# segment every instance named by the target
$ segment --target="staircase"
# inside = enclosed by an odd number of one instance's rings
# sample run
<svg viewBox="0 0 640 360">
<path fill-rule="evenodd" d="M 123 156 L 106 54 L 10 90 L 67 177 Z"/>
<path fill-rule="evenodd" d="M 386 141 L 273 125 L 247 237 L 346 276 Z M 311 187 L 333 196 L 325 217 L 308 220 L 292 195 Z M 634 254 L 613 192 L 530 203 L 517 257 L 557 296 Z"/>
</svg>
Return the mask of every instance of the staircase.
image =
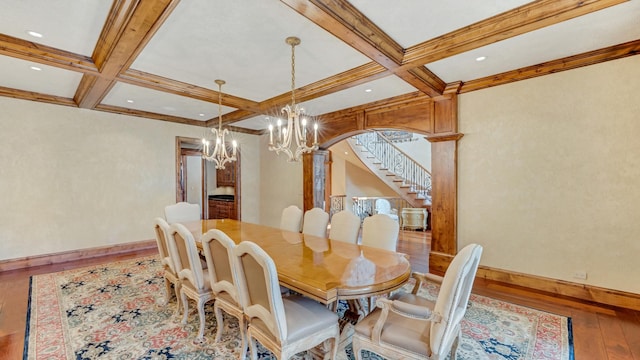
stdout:
<svg viewBox="0 0 640 360">
<path fill-rule="evenodd" d="M 427 207 L 431 205 L 431 173 L 403 152 L 383 135 L 375 130 L 351 137 L 348 142 L 354 152 L 371 172 L 375 174 L 386 184 L 396 192 L 413 207 Z"/>
</svg>

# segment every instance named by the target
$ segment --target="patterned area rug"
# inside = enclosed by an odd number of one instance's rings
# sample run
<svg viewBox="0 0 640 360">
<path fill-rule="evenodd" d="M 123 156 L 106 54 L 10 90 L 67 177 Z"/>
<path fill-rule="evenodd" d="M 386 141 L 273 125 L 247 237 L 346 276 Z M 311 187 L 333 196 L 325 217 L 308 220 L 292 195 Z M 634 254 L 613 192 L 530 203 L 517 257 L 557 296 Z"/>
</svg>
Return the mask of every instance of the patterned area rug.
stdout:
<svg viewBox="0 0 640 360">
<path fill-rule="evenodd" d="M 159 262 L 154 256 L 32 277 L 25 343 L 24 359 L 237 359 L 240 340 L 237 321 L 231 317 L 225 317 L 225 328 L 221 342 L 216 344 L 212 340 L 216 327 L 212 306 L 207 306 L 207 326 L 204 343 L 196 342 L 198 317 L 192 304 L 187 324 L 183 325 L 175 314 L 175 299 L 164 306 L 164 283 Z M 490 359 L 573 360 L 570 318 L 556 315 L 481 296 L 472 295 L 471 302 L 462 324 L 463 339 L 458 350 L 458 358 L 467 360 Z M 438 286 L 428 285 L 421 288 L 421 295 L 433 299 L 437 296 Z M 339 355 L 339 359 L 354 359 L 350 344 Z M 266 349 L 260 348 L 260 360 L 275 359 Z M 376 354 L 364 352 L 363 359 L 381 359 Z M 303 359 L 305 354 L 298 354 L 295 359 Z M 403 290 L 409 292 L 412 286 L 408 285 Z"/>
</svg>

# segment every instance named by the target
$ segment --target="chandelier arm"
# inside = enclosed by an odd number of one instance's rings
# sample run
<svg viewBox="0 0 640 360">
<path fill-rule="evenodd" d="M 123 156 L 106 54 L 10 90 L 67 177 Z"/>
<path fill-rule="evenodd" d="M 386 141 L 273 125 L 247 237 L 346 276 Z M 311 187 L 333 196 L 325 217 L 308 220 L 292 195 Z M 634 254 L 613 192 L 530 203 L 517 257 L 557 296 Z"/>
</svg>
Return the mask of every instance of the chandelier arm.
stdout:
<svg viewBox="0 0 640 360">
<path fill-rule="evenodd" d="M 225 81 L 221 80 L 215 80 L 216 84 L 218 84 L 219 91 L 218 92 L 218 114 L 219 121 L 218 128 L 212 128 L 211 131 L 215 140 L 215 144 L 212 152 L 209 154 L 209 141 L 203 139 L 203 158 L 214 163 L 216 169 L 224 169 L 227 163 L 237 160 L 236 155 L 236 144 L 234 140 L 233 145 L 233 152 L 231 157 L 227 151 L 225 138 L 229 133 L 229 129 L 222 129 L 222 92 L 221 88 Z"/>
<path fill-rule="evenodd" d="M 311 152 L 317 149 L 317 123 L 313 124 L 307 124 L 303 109 L 295 102 L 295 46 L 300 45 L 300 39 L 296 37 L 288 37 L 285 42 L 291 46 L 291 103 L 284 106 L 281 111 L 286 117 L 287 124 L 283 130 L 282 120 L 279 119 L 277 123 L 277 129 L 274 128 L 273 124 L 269 124 L 269 139 L 268 150 L 277 152 L 278 156 L 281 152 L 287 155 L 290 162 L 301 160 L 301 155 L 306 152 Z M 307 126 L 312 126 L 313 130 L 313 137 L 312 146 L 308 146 L 307 137 L 309 132 Z M 295 136 L 295 149 L 291 149 L 292 141 Z M 278 133 L 274 135 L 274 130 Z"/>
</svg>

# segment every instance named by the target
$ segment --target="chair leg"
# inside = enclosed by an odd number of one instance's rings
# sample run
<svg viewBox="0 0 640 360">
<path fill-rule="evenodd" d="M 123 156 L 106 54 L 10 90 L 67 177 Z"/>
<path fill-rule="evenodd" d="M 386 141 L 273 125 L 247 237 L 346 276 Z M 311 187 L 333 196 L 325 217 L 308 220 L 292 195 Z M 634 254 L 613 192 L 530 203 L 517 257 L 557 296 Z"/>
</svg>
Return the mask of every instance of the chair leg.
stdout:
<svg viewBox="0 0 640 360">
<path fill-rule="evenodd" d="M 180 309 L 182 306 L 181 288 L 181 284 L 182 283 L 178 282 L 174 285 L 174 289 L 176 297 L 176 307 L 175 316 L 179 316 L 180 314 Z"/>
<path fill-rule="evenodd" d="M 249 341 L 251 356 L 251 360 L 258 360 L 258 356 L 257 349 L 256 341 L 253 337 L 249 336 Z"/>
<path fill-rule="evenodd" d="M 333 360 L 337 358 L 337 354 L 339 345 L 340 337 L 339 331 L 338 330 L 338 334 L 334 337 L 332 342 L 333 342 L 330 355 L 330 359 Z"/>
<path fill-rule="evenodd" d="M 245 320 L 243 314 L 241 314 L 238 319 L 240 332 L 241 336 L 241 344 L 240 359 L 244 360 L 246 357 L 248 344 L 247 343 L 247 332 Z"/>
<path fill-rule="evenodd" d="M 183 315 L 182 324 L 186 324 L 187 323 L 188 313 L 188 302 L 187 297 L 184 291 L 181 291 L 181 300 L 183 304 L 183 309 L 184 313 Z"/>
<path fill-rule="evenodd" d="M 217 324 L 217 328 L 215 338 L 214 342 L 218 343 L 220 341 L 221 337 L 224 327 L 224 323 L 222 311 L 219 306 L 219 302 L 216 301 L 214 304 L 214 308 L 215 316 Z"/>
<path fill-rule="evenodd" d="M 358 339 L 354 336 L 352 343 L 353 355 L 354 353 L 355 360 L 362 360 L 362 357 L 360 344 Z"/>
<path fill-rule="evenodd" d="M 450 356 L 450 360 L 456 360 L 457 358 L 457 350 L 461 336 L 461 331 L 459 331 L 458 334 L 454 340 L 453 344 L 452 344 Z"/>
<path fill-rule="evenodd" d="M 199 298 L 197 303 L 200 325 L 198 334 L 197 339 L 199 340 L 203 340 L 204 338 L 205 318 L 205 314 L 204 309 L 205 303 L 209 300 L 206 298 Z"/>
<path fill-rule="evenodd" d="M 172 285 L 170 281 L 165 277 L 164 279 L 165 285 L 165 305 L 169 303 L 171 299 L 172 295 L 171 286 Z"/>
</svg>

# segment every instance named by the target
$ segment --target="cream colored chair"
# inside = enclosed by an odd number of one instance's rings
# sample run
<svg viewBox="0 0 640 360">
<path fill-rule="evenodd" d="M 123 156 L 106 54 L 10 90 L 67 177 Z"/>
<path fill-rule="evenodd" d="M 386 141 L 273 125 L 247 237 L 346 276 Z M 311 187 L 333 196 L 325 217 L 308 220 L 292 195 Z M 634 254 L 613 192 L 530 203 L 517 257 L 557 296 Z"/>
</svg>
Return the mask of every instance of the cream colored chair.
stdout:
<svg viewBox="0 0 640 360">
<path fill-rule="evenodd" d="M 197 337 L 199 341 L 203 340 L 205 321 L 204 305 L 215 297 L 211 289 L 211 285 L 210 281 L 205 280 L 204 272 L 208 270 L 203 268 L 200 257 L 192 234 L 183 224 L 172 224 L 169 230 L 170 247 L 180 261 L 179 263 L 178 274 L 182 283 L 181 290 L 181 298 L 184 313 L 182 323 L 186 324 L 188 316 L 188 303 L 187 298 L 193 299 L 197 302 L 197 306 L 200 323 L 199 331 Z"/>
<path fill-rule="evenodd" d="M 399 215 L 398 217 L 397 209 L 392 209 L 390 203 L 387 199 L 377 199 L 375 202 L 375 208 L 376 214 L 384 214 L 390 217 L 396 221 L 399 221 Z"/>
<path fill-rule="evenodd" d="M 158 249 L 164 271 L 163 275 L 164 277 L 166 293 L 166 301 L 168 302 L 171 297 L 171 283 L 173 285 L 177 303 L 176 314 L 179 314 L 181 306 L 181 296 L 180 294 L 181 282 L 177 273 L 175 262 L 169 250 L 169 246 L 167 240 L 167 234 L 169 230 L 169 224 L 162 218 L 159 217 L 154 220 L 154 227 Z"/>
<path fill-rule="evenodd" d="M 372 216 L 365 218 L 363 222 L 362 239 L 361 244 L 367 246 L 380 248 L 396 252 L 399 229 L 399 223 L 388 216 L 383 214 L 377 214 Z"/>
<path fill-rule="evenodd" d="M 300 232 L 302 225 L 303 215 L 303 211 L 295 205 L 292 205 L 282 210 L 280 229 L 290 231 L 296 232 Z"/>
<path fill-rule="evenodd" d="M 368 315 L 356 325 L 353 340 L 353 349 L 356 360 L 362 360 L 361 350 L 366 349 L 389 359 L 444 359 L 450 354 L 452 360 L 456 359 L 456 351 L 461 337 L 460 322 L 465 313 L 482 251 L 482 246 L 475 244 L 471 244 L 462 249 L 454 258 L 446 272 L 444 278 L 430 274 L 413 274 L 417 281 L 411 294 L 397 293 L 389 299 L 381 298 L 377 301 L 378 308 Z M 423 280 L 431 280 L 441 283 L 437 301 L 433 303 L 416 295 Z"/>
<path fill-rule="evenodd" d="M 305 234 L 326 238 L 327 234 L 327 228 L 329 221 L 329 214 L 320 208 L 314 208 L 305 212 L 303 222 L 302 233 Z"/>
<path fill-rule="evenodd" d="M 329 239 L 356 244 L 358 240 L 358 235 L 360 228 L 360 219 L 358 216 L 347 210 L 342 210 L 331 217 L 331 224 L 329 232 Z"/>
<path fill-rule="evenodd" d="M 247 342 L 246 339 L 246 327 L 244 313 L 239 298 L 237 282 L 237 267 L 235 264 L 237 260 L 234 254 L 235 242 L 223 232 L 213 228 L 203 235 L 202 240 L 203 249 L 207 264 L 208 274 L 212 290 L 215 297 L 214 310 L 217 323 L 217 329 L 215 337 L 215 343 L 219 342 L 224 328 L 224 318 L 222 313 L 222 309 L 228 314 L 238 319 L 240 332 L 242 341 L 241 346 L 241 351 L 239 359 L 244 360 L 246 355 Z"/>
<path fill-rule="evenodd" d="M 199 204 L 192 204 L 185 202 L 180 202 L 175 204 L 166 206 L 164 210 L 165 216 L 166 221 L 170 224 L 186 222 L 197 221 L 201 219 L 201 210 Z"/>
<path fill-rule="evenodd" d="M 248 321 L 248 335 L 251 351 L 251 359 L 257 360 L 257 341 L 273 353 L 277 359 L 288 359 L 295 354 L 313 348 L 327 340 L 331 340 L 330 358 L 335 360 L 339 338 L 338 316 L 323 305 L 305 297 L 295 295 L 284 298 L 280 294 L 276 267 L 273 261 L 265 251 L 256 244 L 251 242 L 242 242 L 236 247 L 234 252 L 238 260 L 238 274 L 241 299 Z"/>
</svg>

